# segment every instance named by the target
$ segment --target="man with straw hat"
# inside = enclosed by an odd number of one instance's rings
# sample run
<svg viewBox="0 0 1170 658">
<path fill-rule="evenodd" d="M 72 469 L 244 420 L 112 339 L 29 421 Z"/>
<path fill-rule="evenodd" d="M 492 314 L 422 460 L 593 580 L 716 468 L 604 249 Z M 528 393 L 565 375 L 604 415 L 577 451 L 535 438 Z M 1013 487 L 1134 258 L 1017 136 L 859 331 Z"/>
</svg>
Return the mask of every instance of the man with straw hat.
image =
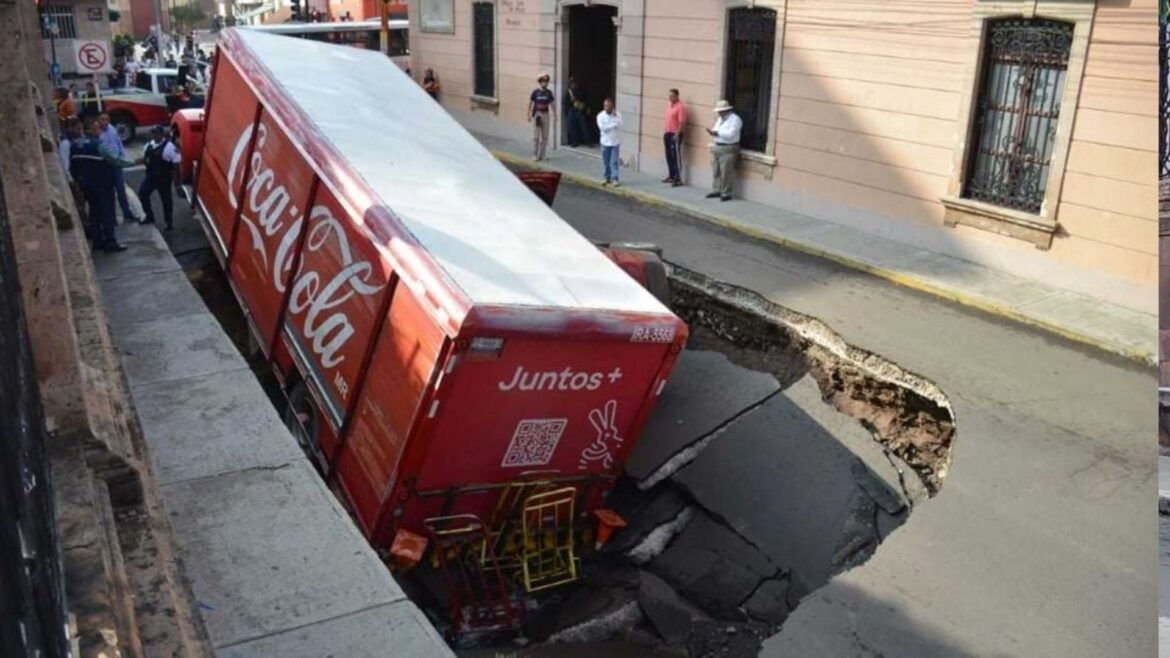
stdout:
<svg viewBox="0 0 1170 658">
<path fill-rule="evenodd" d="M 548 87 L 550 77 L 547 72 L 541 72 L 537 79 L 539 87 L 531 92 L 528 110 L 528 120 L 534 123 L 533 136 L 533 145 L 534 159 L 541 160 L 545 158 L 546 147 L 548 140 L 550 118 L 551 114 L 550 110 L 555 100 L 554 94 Z"/>
<path fill-rule="evenodd" d="M 711 149 L 712 154 L 713 190 L 706 198 L 718 197 L 723 201 L 731 200 L 731 191 L 735 173 L 734 167 L 738 156 L 740 139 L 743 123 L 741 118 L 732 111 L 733 107 L 727 100 L 720 99 L 714 108 L 717 117 L 714 126 L 706 130 L 714 139 Z"/>
</svg>

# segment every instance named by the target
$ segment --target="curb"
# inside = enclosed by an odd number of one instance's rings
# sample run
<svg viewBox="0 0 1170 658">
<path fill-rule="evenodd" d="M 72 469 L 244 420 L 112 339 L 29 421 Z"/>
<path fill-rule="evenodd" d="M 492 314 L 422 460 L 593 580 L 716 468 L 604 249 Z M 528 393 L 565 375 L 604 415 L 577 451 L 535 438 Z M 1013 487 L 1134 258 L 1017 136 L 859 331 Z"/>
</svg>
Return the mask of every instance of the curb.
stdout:
<svg viewBox="0 0 1170 658">
<path fill-rule="evenodd" d="M 1157 354 L 1149 350 L 1119 345 L 1071 328 L 1031 316 L 1013 307 L 993 302 L 930 282 L 922 278 L 868 263 L 864 261 L 750 226 L 730 216 L 712 212 L 708 213 L 673 204 L 655 196 L 623 187 L 604 187 L 592 178 L 542 165 L 532 160 L 503 151 L 488 149 L 501 162 L 530 169 L 560 172 L 564 178 L 578 185 L 684 214 L 756 239 L 765 241 L 796 251 L 831 261 L 843 266 L 870 274 L 901 286 L 937 297 L 1058 336 L 1067 340 L 1101 350 L 1147 366 L 1157 367 Z"/>
</svg>

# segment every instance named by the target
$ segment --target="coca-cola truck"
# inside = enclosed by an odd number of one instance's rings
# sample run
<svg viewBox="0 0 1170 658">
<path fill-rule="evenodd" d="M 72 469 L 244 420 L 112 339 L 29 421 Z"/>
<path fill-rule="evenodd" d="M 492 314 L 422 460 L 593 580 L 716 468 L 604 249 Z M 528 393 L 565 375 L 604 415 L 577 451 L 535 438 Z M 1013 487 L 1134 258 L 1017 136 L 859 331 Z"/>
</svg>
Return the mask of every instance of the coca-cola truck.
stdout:
<svg viewBox="0 0 1170 658">
<path fill-rule="evenodd" d="M 503 492 L 535 471 L 558 486 L 575 487 L 578 519 L 600 510 L 687 339 L 686 326 L 657 299 L 560 218 L 390 61 L 378 54 L 231 28 L 222 33 L 206 108 L 179 121 L 203 139 L 193 178 L 196 210 L 258 343 L 289 398 L 289 422 L 375 547 L 389 549 L 400 530 L 425 535 L 429 518 L 471 514 L 487 520 L 499 506 Z"/>
</svg>

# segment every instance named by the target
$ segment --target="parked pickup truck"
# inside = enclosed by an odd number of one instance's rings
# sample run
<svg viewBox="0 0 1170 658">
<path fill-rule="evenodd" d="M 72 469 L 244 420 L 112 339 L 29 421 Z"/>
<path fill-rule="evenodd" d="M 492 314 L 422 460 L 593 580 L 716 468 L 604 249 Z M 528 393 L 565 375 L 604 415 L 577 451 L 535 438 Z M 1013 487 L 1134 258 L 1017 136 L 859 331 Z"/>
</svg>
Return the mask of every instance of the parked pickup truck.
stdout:
<svg viewBox="0 0 1170 658">
<path fill-rule="evenodd" d="M 179 71 L 173 68 L 152 68 L 138 71 L 132 87 L 98 90 L 102 110 L 109 113 L 111 121 L 124 141 L 134 139 L 137 129 L 157 125 L 168 125 L 172 114 L 180 108 L 202 107 L 205 93 L 205 86 L 198 78 L 188 77 L 186 84 L 190 98 L 184 103 L 176 93 L 179 86 Z"/>
</svg>

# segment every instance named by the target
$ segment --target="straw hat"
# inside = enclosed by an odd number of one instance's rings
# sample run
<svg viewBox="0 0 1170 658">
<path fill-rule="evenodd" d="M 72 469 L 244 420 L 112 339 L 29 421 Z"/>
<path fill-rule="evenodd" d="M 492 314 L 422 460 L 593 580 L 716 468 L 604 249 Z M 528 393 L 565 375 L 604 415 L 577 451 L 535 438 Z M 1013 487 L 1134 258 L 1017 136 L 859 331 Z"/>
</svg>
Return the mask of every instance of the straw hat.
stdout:
<svg viewBox="0 0 1170 658">
<path fill-rule="evenodd" d="M 537 80 L 538 82 L 542 80 L 549 80 L 550 78 L 550 74 L 546 72 L 542 72 L 538 75 Z"/>
<path fill-rule="evenodd" d="M 720 112 L 727 111 L 733 109 L 733 107 L 726 99 L 722 99 L 718 101 L 713 110 L 715 112 Z"/>
</svg>

